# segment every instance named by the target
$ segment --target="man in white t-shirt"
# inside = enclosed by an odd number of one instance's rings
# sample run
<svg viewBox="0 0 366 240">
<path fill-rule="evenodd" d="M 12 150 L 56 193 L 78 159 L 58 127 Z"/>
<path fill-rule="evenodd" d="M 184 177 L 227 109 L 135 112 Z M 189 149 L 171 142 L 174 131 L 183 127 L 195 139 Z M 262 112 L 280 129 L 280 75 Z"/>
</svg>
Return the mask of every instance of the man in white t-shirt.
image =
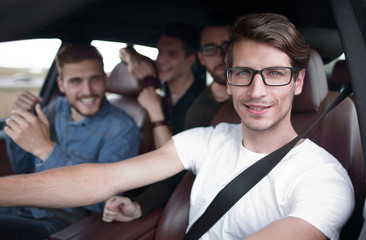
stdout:
<svg viewBox="0 0 366 240">
<path fill-rule="evenodd" d="M 234 107 L 241 119 L 240 125 L 220 124 L 216 127 L 190 129 L 177 135 L 164 146 L 150 153 L 117 163 L 100 165 L 86 164 L 78 166 L 47 171 L 39 174 L 1 178 L 0 184 L 0 206 L 8 206 L 69 207 L 92 204 L 102 201 L 118 193 L 166 178 L 186 169 L 191 170 L 197 175 L 191 193 L 191 203 L 189 226 L 201 215 L 218 192 L 233 178 L 249 166 L 269 153 L 283 146 L 297 136 L 290 122 L 290 116 L 293 97 L 301 93 L 305 72 L 309 58 L 309 48 L 295 28 L 284 16 L 273 14 L 254 14 L 238 18 L 231 28 L 230 35 L 232 42 L 227 55 L 227 92 L 232 95 Z M 201 239 L 333 239 L 337 239 L 341 228 L 351 214 L 354 206 L 353 191 L 351 182 L 345 170 L 336 159 L 324 150 L 309 140 L 305 139 L 300 141 L 275 168 L 228 211 Z M 103 217 L 119 220 L 120 214 L 116 212 Z"/>
</svg>

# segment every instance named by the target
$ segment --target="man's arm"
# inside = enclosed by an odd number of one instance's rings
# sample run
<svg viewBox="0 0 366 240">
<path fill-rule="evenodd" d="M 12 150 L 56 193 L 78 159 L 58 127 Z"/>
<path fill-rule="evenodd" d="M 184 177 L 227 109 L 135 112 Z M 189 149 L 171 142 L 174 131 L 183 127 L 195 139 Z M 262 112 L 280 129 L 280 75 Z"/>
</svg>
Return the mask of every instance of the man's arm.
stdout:
<svg viewBox="0 0 366 240">
<path fill-rule="evenodd" d="M 41 103 L 43 101 L 41 97 L 38 97 L 31 93 L 27 91 L 19 91 L 17 94 L 16 99 L 14 103 L 12 108 L 13 110 L 18 109 L 30 111 L 33 111 L 37 103 Z"/>
<path fill-rule="evenodd" d="M 295 239 L 300 240 L 325 240 L 328 238 L 324 234 L 312 225 L 304 220 L 294 217 L 286 217 L 286 218 L 276 221 L 272 223 L 260 230 L 245 239 L 248 240 L 260 240 L 264 239 L 279 240 L 291 240 Z"/>
<path fill-rule="evenodd" d="M 60 208 L 67 208 L 94 204 L 104 201 L 120 192 L 140 187 L 169 177 L 183 170 L 184 168 L 177 154 L 172 140 L 161 148 L 152 152 L 128 160 L 107 164 L 85 164 L 69 167 L 60 168 L 33 174 L 11 176 L 0 178 L 0 206 L 20 206 Z"/>
<path fill-rule="evenodd" d="M 7 135 L 5 135 L 5 138 L 8 155 L 14 172 L 19 173 L 24 173 L 32 171 L 34 168 L 34 156 L 31 154 L 25 151 L 20 147 Z M 31 112 L 35 110 L 35 105 L 42 102 L 42 98 L 38 97 L 31 93 L 27 91 L 19 91 L 15 100 L 12 107 L 12 110 L 20 110 L 27 111 Z M 11 115 L 10 119 L 13 117 Z"/>
<path fill-rule="evenodd" d="M 161 97 L 158 95 L 153 87 L 148 87 L 143 89 L 143 91 L 139 94 L 138 99 L 139 104 L 146 109 L 152 123 L 157 122 L 164 121 L 165 119 L 161 102 Z M 169 141 L 173 137 L 167 125 L 163 123 L 162 125 L 154 126 L 153 129 L 153 136 L 156 149 L 160 147 Z"/>
<path fill-rule="evenodd" d="M 54 145 L 50 138 L 49 122 L 46 116 L 42 110 L 39 104 L 36 105 L 36 110 L 38 117 L 31 113 L 25 110 L 13 110 L 11 117 L 6 121 L 7 126 L 4 129 L 5 133 L 23 149 L 28 152 L 38 157 L 43 161 L 44 161 L 52 150 Z"/>
<path fill-rule="evenodd" d="M 114 118 L 109 118 L 109 127 L 108 131 L 102 130 L 98 130 L 98 135 L 88 132 L 83 139 L 91 139 L 94 137 L 97 139 L 103 138 L 97 143 L 91 141 L 92 146 L 88 146 L 93 148 L 93 150 L 89 152 L 88 148 L 80 148 L 80 152 L 76 153 L 70 149 L 66 149 L 60 144 L 56 144 L 51 153 L 42 164 L 37 164 L 37 171 L 41 171 L 53 168 L 76 165 L 89 162 L 102 163 L 110 163 L 130 158 L 135 156 L 138 154 L 140 143 L 140 131 L 132 119 L 124 119 L 122 114 L 117 123 Z M 79 140 L 82 141 L 81 137 Z M 79 146 L 81 146 L 79 142 Z"/>
<path fill-rule="evenodd" d="M 157 77 L 156 70 L 154 64 L 154 62 L 150 59 L 138 53 L 132 46 L 128 46 L 128 47 L 120 49 L 120 57 L 121 61 L 127 64 L 127 69 L 130 74 L 135 78 L 139 80 L 143 80 L 145 78 L 149 76 L 151 76 L 155 78 Z"/>
<path fill-rule="evenodd" d="M 143 192 L 132 199 L 128 197 L 122 196 L 115 196 L 107 201 L 104 207 L 103 216 L 103 220 L 106 222 L 118 221 L 121 222 L 127 222 L 142 217 L 156 209 L 163 207 L 169 199 L 170 196 L 179 182 L 186 173 L 186 171 L 183 171 L 169 178 L 159 182 L 155 183 L 150 186 Z"/>
</svg>

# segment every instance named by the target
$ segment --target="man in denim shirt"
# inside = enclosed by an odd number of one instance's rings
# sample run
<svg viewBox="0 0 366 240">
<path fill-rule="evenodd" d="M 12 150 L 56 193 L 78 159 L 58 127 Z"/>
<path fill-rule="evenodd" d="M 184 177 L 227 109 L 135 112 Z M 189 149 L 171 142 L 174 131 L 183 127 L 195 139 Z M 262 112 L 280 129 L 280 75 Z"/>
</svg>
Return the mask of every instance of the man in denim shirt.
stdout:
<svg viewBox="0 0 366 240">
<path fill-rule="evenodd" d="M 113 162 L 133 157 L 138 154 L 140 137 L 138 128 L 131 117 L 121 110 L 110 104 L 105 97 L 105 91 L 107 78 L 103 69 L 103 59 L 97 49 L 89 45 L 81 44 L 68 44 L 61 49 L 56 58 L 56 62 L 59 73 L 57 81 L 59 89 L 67 97 L 61 97 L 57 99 L 53 107 L 55 112 L 54 125 L 57 137 L 57 142 L 52 141 L 50 135 L 49 121 L 46 116 L 51 112 L 50 105 L 42 111 L 39 104 L 41 99 L 27 92 L 22 92 L 18 97 L 13 108 L 23 110 L 12 114 L 6 124 L 14 131 L 6 137 L 8 154 L 14 170 L 17 173 L 38 172 L 54 168 L 74 165 L 84 163 L 102 163 Z M 37 208 L 8 208 L 0 210 L 0 239 L 10 236 L 14 239 L 43 239 L 66 226 L 65 220 L 55 216 L 58 212 Z M 84 207 L 88 210 L 102 213 L 103 203 Z M 35 108 L 37 116 L 27 111 Z M 72 213 L 72 209 L 64 209 L 67 211 Z"/>
</svg>

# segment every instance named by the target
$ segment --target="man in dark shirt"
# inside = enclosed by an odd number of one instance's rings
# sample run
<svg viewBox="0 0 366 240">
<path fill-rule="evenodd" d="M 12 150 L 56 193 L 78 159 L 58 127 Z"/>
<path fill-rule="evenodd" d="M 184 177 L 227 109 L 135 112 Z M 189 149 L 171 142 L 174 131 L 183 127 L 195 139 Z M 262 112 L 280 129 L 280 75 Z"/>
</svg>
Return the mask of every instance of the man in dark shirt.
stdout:
<svg viewBox="0 0 366 240">
<path fill-rule="evenodd" d="M 185 115 L 188 109 L 200 93 L 205 87 L 205 82 L 201 79 L 193 72 L 192 68 L 196 61 L 196 54 L 199 44 L 198 32 L 192 26 L 180 23 L 173 23 L 167 25 L 158 41 L 157 46 L 159 53 L 155 63 L 145 57 L 140 55 L 130 47 L 121 50 L 121 60 L 126 63 L 130 74 L 138 80 L 142 80 L 148 77 L 158 78 L 162 85 L 162 90 L 159 95 L 154 87 L 146 87 L 140 94 L 138 98 L 139 103 L 146 109 L 152 122 L 155 147 L 158 148 L 165 144 L 170 139 L 172 135 L 178 133 L 183 130 Z"/>
<path fill-rule="evenodd" d="M 207 17 L 206 22 L 201 31 L 200 47 L 198 53 L 198 57 L 202 65 L 204 65 L 214 80 L 211 85 L 203 91 L 188 110 L 186 115 L 184 127 L 185 129 L 189 129 L 195 127 L 209 126 L 212 119 L 218 111 L 229 99 L 226 87 L 225 64 L 225 56 L 227 48 L 229 44 L 229 20 L 221 16 L 214 16 Z"/>
<path fill-rule="evenodd" d="M 157 90 L 153 87 L 146 87 L 140 94 L 138 98 L 139 103 L 146 109 L 152 122 L 154 139 L 156 148 L 160 147 L 170 140 L 173 135 L 183 131 L 186 112 L 205 87 L 205 82 L 192 70 L 196 60 L 196 54 L 199 44 L 199 37 L 194 28 L 185 24 L 175 23 L 167 25 L 157 44 L 159 53 L 155 63 L 145 57 L 138 54 L 133 48 L 129 47 L 120 50 L 121 60 L 126 63 L 130 74 L 137 79 L 147 81 L 147 77 L 158 78 L 162 85 L 162 89 Z M 164 206 L 173 191 L 185 173 L 184 171 L 166 180 L 154 184 L 146 189 L 143 193 L 133 197 L 133 201 L 127 197 L 121 197 L 117 196 L 110 199 L 106 202 L 107 206 L 104 211 L 107 216 L 108 212 L 108 208 L 119 207 L 123 209 L 125 215 L 122 217 L 122 221 L 129 221 L 141 217 L 155 209 Z"/>
</svg>

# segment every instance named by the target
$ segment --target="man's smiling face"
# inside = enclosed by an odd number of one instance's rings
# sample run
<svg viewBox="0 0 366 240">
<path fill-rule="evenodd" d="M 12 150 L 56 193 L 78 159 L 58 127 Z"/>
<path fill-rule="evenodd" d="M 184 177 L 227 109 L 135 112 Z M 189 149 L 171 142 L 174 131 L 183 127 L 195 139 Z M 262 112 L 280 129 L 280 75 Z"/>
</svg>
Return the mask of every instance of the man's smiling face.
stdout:
<svg viewBox="0 0 366 240">
<path fill-rule="evenodd" d="M 260 74 L 256 74 L 252 82 L 249 86 L 234 86 L 228 85 L 228 93 L 233 96 L 234 107 L 238 113 L 245 128 L 252 131 L 265 131 L 277 127 L 282 127 L 286 128 L 290 122 L 290 115 L 293 97 L 301 93 L 304 74 L 304 70 L 302 70 L 299 75 L 296 81 L 291 80 L 290 84 L 283 86 L 266 86 Z M 276 48 L 264 43 L 260 43 L 249 40 L 245 40 L 240 42 L 235 43 L 233 50 L 233 67 L 248 67 L 255 70 L 260 70 L 269 67 L 292 67 L 290 63 L 290 58 L 283 52 Z"/>
<path fill-rule="evenodd" d="M 88 117 L 97 114 L 103 101 L 106 87 L 106 76 L 103 70 L 102 64 L 98 61 L 93 59 L 89 59 L 79 62 L 65 64 L 62 69 L 62 75 L 58 79 L 58 84 L 60 91 L 64 93 L 72 109 L 72 116 L 74 121 L 79 121 L 88 116 Z"/>
</svg>

